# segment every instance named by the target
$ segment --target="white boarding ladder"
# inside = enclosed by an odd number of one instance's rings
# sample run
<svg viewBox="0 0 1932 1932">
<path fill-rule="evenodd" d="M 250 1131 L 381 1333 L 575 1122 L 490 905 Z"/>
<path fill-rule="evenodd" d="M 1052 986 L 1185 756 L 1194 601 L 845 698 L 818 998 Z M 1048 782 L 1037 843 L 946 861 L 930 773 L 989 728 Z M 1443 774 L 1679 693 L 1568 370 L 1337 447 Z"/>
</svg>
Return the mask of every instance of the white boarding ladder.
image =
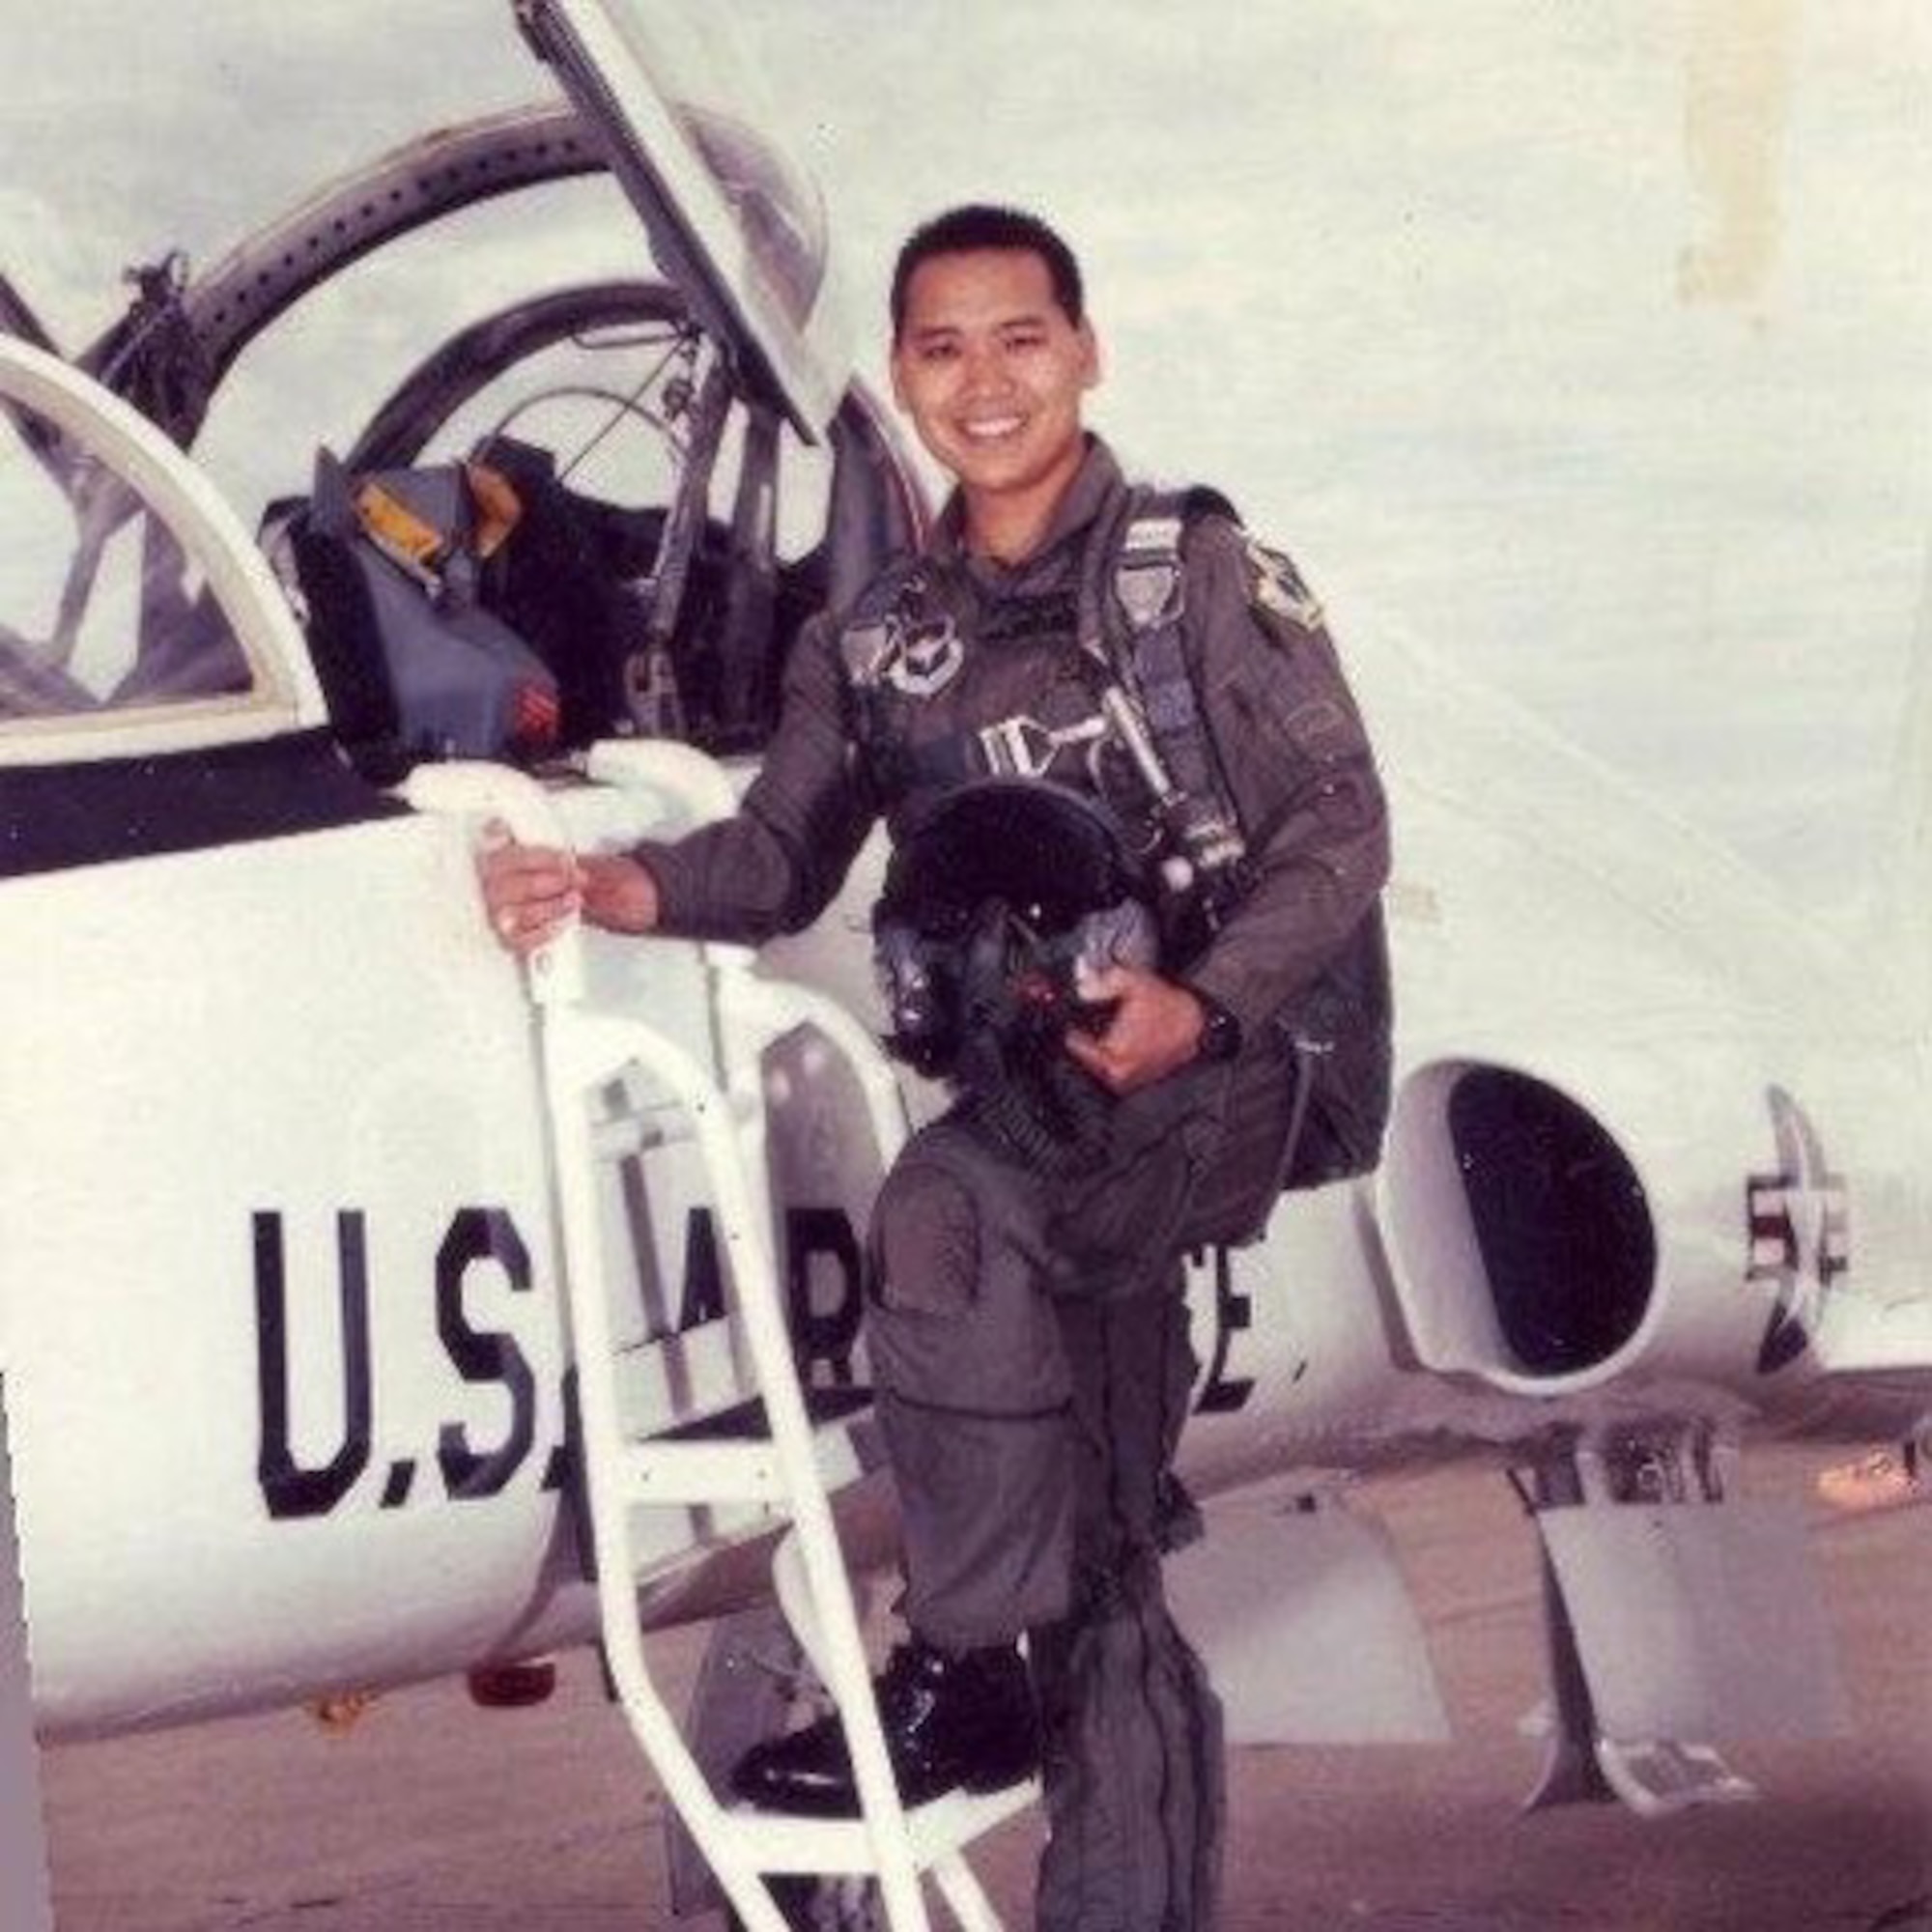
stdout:
<svg viewBox="0 0 1932 1932">
<path fill-rule="evenodd" d="M 964 1844 L 1033 1800 L 1031 1784 L 987 1796 L 955 1794 L 907 1812 L 892 1776 L 858 1616 L 826 1485 L 826 1463 L 850 1464 L 849 1446 L 814 1432 L 797 1372 L 778 1271 L 765 1158 L 762 1050 L 803 1024 L 811 1026 L 848 1062 L 862 1088 L 881 1162 L 890 1162 L 905 1135 L 905 1110 L 892 1069 L 874 1041 L 840 1005 L 803 987 L 756 976 L 745 948 L 704 948 L 724 1080 L 688 1046 L 638 1016 L 586 1002 L 581 939 L 572 932 L 530 961 L 562 1235 L 571 1355 L 577 1372 L 580 1451 L 608 1671 L 634 1736 L 748 1932 L 788 1932 L 764 1878 L 771 1874 L 854 1874 L 875 1877 L 891 1932 L 925 1932 L 924 1872 L 965 1932 L 1000 1932 L 1000 1921 L 963 1856 Z M 724 1805 L 713 1791 L 649 1668 L 639 1612 L 630 1518 L 635 1509 L 750 1503 L 790 1520 L 772 1566 L 781 1608 L 841 1717 L 863 1812 L 858 1821 L 807 1819 Z M 609 1127 L 593 1119 L 593 1102 L 630 1072 L 642 1072 L 696 1140 L 768 1435 L 749 1439 L 689 1434 L 636 1439 L 622 1421 L 598 1181 Z M 499 769 L 442 765 L 412 777 L 408 794 L 417 808 L 494 812 L 526 839 L 564 843 L 554 812 L 535 784 Z"/>
<path fill-rule="evenodd" d="M 744 1147 L 763 1148 L 760 1049 L 803 1023 L 815 1027 L 859 1070 L 882 1156 L 890 1158 L 904 1131 L 895 1084 L 878 1050 L 841 1007 L 803 988 L 756 978 L 740 949 L 707 948 L 727 1078 L 722 1086 L 686 1047 L 643 1021 L 580 1004 L 559 969 L 533 976 L 542 1011 L 543 1064 L 556 1165 L 580 1410 L 580 1440 L 608 1665 L 633 1732 L 744 1924 L 753 1932 L 784 1932 L 785 1922 L 760 1880 L 765 1873 L 858 1873 L 875 1875 L 893 1932 L 923 1932 L 927 1921 L 918 1875 L 927 1868 L 955 1918 L 972 1932 L 996 1932 L 998 1921 L 959 1848 L 1026 1800 L 1024 1791 L 982 1799 L 953 1798 L 906 1813 L 893 1782 L 848 1575 L 838 1539 L 815 1435 L 799 1382 L 776 1264 L 766 1190 L 746 1160 Z M 842 1719 L 863 1809 L 860 1821 L 806 1820 L 723 1806 L 709 1786 L 647 1667 L 630 1558 L 630 1514 L 637 1506 L 761 1503 L 791 1522 L 774 1566 L 782 1606 Z M 750 1439 L 628 1438 L 619 1410 L 597 1187 L 600 1153 L 591 1099 L 631 1067 L 641 1070 L 672 1098 L 696 1139 L 769 1435 Z"/>
</svg>

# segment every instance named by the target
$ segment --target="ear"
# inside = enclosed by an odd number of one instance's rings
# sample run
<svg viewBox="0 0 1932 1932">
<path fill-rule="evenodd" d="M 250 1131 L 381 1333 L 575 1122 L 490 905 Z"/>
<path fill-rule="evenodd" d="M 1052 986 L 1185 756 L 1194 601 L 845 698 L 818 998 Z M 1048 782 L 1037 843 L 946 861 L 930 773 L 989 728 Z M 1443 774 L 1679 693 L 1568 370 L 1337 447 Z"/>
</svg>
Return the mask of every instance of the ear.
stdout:
<svg viewBox="0 0 1932 1932">
<path fill-rule="evenodd" d="M 908 406 L 902 375 L 902 349 L 895 343 L 892 351 L 889 361 L 889 374 L 893 399 L 897 409 L 902 412 L 908 412 Z"/>
<path fill-rule="evenodd" d="M 1081 354 L 1081 385 L 1083 389 L 1091 389 L 1099 385 L 1103 376 L 1103 366 L 1099 344 L 1090 320 L 1082 320 L 1077 331 Z"/>
</svg>

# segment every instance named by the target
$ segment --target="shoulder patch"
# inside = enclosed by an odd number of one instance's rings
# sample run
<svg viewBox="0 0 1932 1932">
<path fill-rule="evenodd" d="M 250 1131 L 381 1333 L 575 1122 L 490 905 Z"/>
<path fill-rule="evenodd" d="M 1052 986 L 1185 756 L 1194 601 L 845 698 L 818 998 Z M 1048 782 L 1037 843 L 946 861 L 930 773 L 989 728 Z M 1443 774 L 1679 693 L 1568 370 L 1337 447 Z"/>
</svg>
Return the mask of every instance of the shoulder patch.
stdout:
<svg viewBox="0 0 1932 1932">
<path fill-rule="evenodd" d="M 1322 627 L 1323 608 L 1289 558 L 1243 532 L 1243 542 L 1249 578 L 1249 600 L 1254 607 L 1312 633 Z"/>
<path fill-rule="evenodd" d="M 847 625 L 839 639 L 847 677 L 861 690 L 876 690 L 883 684 L 904 695 L 921 698 L 936 696 L 952 682 L 964 662 L 964 645 L 950 615 L 916 620 L 895 611 L 884 617 Z"/>
<path fill-rule="evenodd" d="M 966 649 L 952 614 L 938 599 L 923 569 L 916 563 L 890 568 L 870 584 L 841 630 L 839 647 L 847 678 L 861 691 L 877 691 L 882 685 L 918 699 L 935 696 L 952 682 L 963 663 Z"/>
<path fill-rule="evenodd" d="M 878 682 L 893 647 L 893 632 L 885 619 L 847 624 L 840 638 L 840 649 L 847 674 L 853 682 L 863 687 L 870 687 Z"/>
</svg>

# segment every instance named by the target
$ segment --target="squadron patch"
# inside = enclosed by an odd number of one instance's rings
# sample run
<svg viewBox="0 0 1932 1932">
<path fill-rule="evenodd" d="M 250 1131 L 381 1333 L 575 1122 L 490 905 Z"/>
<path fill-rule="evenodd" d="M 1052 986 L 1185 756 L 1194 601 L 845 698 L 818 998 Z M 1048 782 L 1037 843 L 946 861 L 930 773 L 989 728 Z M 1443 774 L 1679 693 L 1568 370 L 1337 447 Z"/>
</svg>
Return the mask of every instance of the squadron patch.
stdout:
<svg viewBox="0 0 1932 1932">
<path fill-rule="evenodd" d="M 1245 539 L 1246 555 L 1252 572 L 1249 599 L 1258 608 L 1310 632 L 1320 629 L 1324 618 L 1321 604 L 1304 582 L 1293 562 L 1284 554 L 1266 547 L 1251 536 Z"/>
<path fill-rule="evenodd" d="M 944 690 L 958 673 L 964 659 L 964 646 L 950 613 L 933 618 L 903 621 L 894 625 L 894 647 L 883 670 L 884 681 L 902 694 L 919 698 L 929 698 Z"/>
</svg>

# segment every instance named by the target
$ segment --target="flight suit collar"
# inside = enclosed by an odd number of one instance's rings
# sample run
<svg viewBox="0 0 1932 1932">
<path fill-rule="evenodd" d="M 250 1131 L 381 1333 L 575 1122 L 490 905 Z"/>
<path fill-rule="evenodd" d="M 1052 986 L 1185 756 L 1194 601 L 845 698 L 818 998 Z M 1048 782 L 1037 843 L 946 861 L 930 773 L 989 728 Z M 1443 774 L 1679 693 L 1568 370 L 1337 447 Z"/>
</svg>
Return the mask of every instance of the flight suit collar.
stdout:
<svg viewBox="0 0 1932 1932">
<path fill-rule="evenodd" d="M 1049 562 L 1058 563 L 1062 549 L 1084 535 L 1125 486 L 1120 465 L 1099 437 L 1089 435 L 1084 459 L 1036 551 L 1015 565 L 970 554 L 963 541 L 964 511 L 962 498 L 955 490 L 940 514 L 929 546 L 929 554 L 938 562 L 961 569 L 981 590 L 1012 590 Z"/>
</svg>

